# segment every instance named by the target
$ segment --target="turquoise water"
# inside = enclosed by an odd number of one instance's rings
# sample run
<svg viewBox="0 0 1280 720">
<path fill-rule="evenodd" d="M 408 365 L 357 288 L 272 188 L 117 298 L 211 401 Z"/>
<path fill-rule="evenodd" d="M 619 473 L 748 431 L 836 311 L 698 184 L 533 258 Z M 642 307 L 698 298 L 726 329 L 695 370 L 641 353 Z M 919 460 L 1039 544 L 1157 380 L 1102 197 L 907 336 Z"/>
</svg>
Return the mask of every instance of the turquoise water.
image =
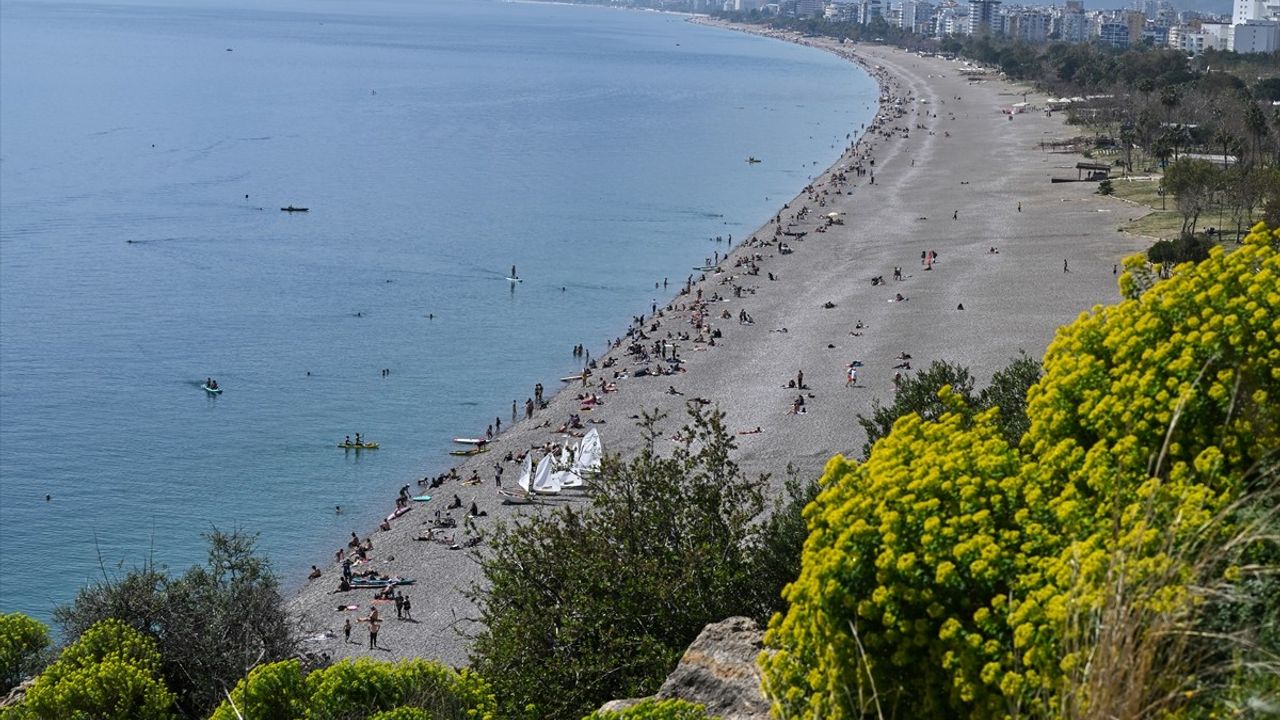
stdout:
<svg viewBox="0 0 1280 720">
<path fill-rule="evenodd" d="M 585 8 L 456 0 L 127 3 L 4 0 L 0 15 L 0 607 L 45 617 L 86 581 L 152 559 L 177 569 L 203 558 L 202 531 L 237 526 L 261 532 L 263 546 L 286 576 L 327 558 L 350 530 L 371 526 L 401 484 L 447 467 L 451 436 L 475 434 L 544 384 L 577 368 L 570 347 L 584 342 L 593 352 L 716 250 L 709 236 L 748 233 L 839 154 L 838 147 L 873 113 L 876 87 L 860 70 L 816 50 L 687 24 L 674 16 Z M 357 430 L 383 444 L 378 453 L 344 454 L 334 443 Z M 198 387 L 206 376 L 218 378 L 226 393 L 213 399 Z M 526 281 L 515 288 L 503 278 L 514 263 Z M 285 205 L 309 206 L 307 214 L 282 214 Z M 14 581 L 35 569 L 39 582 Z"/>
</svg>

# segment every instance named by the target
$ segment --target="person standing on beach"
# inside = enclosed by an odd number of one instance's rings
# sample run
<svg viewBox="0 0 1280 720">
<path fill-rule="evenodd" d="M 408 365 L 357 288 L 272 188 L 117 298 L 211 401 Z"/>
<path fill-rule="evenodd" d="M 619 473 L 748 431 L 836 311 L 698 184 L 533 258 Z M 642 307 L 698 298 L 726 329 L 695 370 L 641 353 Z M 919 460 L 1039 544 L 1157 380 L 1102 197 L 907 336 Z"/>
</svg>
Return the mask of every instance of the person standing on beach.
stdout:
<svg viewBox="0 0 1280 720">
<path fill-rule="evenodd" d="M 351 642 L 350 638 L 352 629 L 350 618 L 346 618 L 344 622 L 343 632 L 344 636 L 344 641 L 347 645 Z"/>
<path fill-rule="evenodd" d="M 1065 273 L 1069 273 L 1070 271 L 1069 272 L 1068 260 L 1064 258 L 1063 271 Z"/>
<path fill-rule="evenodd" d="M 526 419 L 531 419 L 533 415 L 534 407 L 534 403 L 532 398 L 527 398 L 525 405 L 525 415 Z"/>
<path fill-rule="evenodd" d="M 379 613 L 376 606 L 371 606 L 370 614 L 364 618 L 359 618 L 358 621 L 368 623 L 369 627 L 369 649 L 377 649 L 377 639 L 381 621 Z"/>
<path fill-rule="evenodd" d="M 513 399 L 512 403 L 511 422 L 514 424 L 517 420 L 517 400 Z"/>
</svg>

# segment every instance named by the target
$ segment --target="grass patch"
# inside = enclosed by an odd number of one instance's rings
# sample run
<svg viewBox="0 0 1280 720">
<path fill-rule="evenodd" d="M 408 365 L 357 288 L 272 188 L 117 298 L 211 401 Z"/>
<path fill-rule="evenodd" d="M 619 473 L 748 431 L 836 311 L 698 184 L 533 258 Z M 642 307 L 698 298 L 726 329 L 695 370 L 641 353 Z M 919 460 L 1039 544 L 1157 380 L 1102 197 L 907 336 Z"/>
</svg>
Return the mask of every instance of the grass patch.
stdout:
<svg viewBox="0 0 1280 720">
<path fill-rule="evenodd" d="M 1162 198 L 1158 193 L 1159 179 L 1143 180 L 1113 179 L 1113 196 L 1150 209 L 1150 213 L 1140 218 L 1123 223 L 1119 227 L 1120 231 L 1160 239 L 1176 239 L 1182 228 L 1182 215 L 1177 211 L 1172 198 L 1167 198 L 1166 209 L 1161 211 Z"/>
</svg>

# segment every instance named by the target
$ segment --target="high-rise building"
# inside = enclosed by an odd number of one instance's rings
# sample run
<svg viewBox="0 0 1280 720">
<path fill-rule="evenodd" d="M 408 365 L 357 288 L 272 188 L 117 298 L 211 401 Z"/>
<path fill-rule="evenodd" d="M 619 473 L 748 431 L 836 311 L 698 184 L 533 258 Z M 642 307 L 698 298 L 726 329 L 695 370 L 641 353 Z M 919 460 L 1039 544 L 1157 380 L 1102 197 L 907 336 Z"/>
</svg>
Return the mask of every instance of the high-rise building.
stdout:
<svg viewBox="0 0 1280 720">
<path fill-rule="evenodd" d="M 807 17 L 822 16 L 824 9 L 824 0 L 797 0 L 796 9 L 796 13 L 798 17 Z"/>
<path fill-rule="evenodd" d="M 970 35 L 979 36 L 992 34 L 993 28 L 998 32 L 1000 28 L 994 28 L 997 23 L 998 13 L 998 7 L 1002 0 L 968 0 L 969 11 L 968 26 Z"/>
<path fill-rule="evenodd" d="M 1102 43 L 1111 45 L 1120 48 L 1125 48 L 1129 46 L 1130 41 L 1129 28 L 1128 24 L 1124 22 L 1109 21 L 1105 21 L 1099 24 L 1099 38 Z"/>
</svg>

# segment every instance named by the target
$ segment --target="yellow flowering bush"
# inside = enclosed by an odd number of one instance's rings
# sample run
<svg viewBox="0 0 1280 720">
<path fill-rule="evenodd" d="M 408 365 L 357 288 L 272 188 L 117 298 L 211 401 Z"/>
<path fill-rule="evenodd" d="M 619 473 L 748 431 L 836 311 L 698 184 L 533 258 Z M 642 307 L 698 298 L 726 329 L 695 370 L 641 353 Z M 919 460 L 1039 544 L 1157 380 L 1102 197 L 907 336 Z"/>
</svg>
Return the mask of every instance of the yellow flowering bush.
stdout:
<svg viewBox="0 0 1280 720">
<path fill-rule="evenodd" d="M 975 414 L 959 406 L 931 423 L 913 414 L 900 419 L 861 465 L 837 457 L 827 465 L 823 492 L 805 512 L 809 530 L 799 579 L 784 591 L 790 609 L 771 621 L 765 643 L 777 652 L 762 657 L 766 688 L 783 718 L 847 718 L 871 714 L 877 701 L 905 716 L 961 716 L 984 718 L 1030 714 L 1054 715 L 1067 678 L 1080 670 L 1087 647 L 1067 636 L 1070 623 L 1102 607 L 1120 556 L 1125 583 L 1160 582 L 1163 587 L 1143 597 L 1152 612 L 1174 611 L 1190 601 L 1177 553 L 1246 490 L 1257 461 L 1280 445 L 1280 255 L 1280 233 L 1259 225 L 1236 252 L 1212 251 L 1207 261 L 1177 267 L 1168 280 L 1158 280 L 1134 260 L 1120 281 L 1125 301 L 1093 310 L 1060 329 L 1043 360 L 1045 375 L 1028 393 L 1028 430 L 1015 449 L 1000 439 L 990 412 Z"/>
</svg>

